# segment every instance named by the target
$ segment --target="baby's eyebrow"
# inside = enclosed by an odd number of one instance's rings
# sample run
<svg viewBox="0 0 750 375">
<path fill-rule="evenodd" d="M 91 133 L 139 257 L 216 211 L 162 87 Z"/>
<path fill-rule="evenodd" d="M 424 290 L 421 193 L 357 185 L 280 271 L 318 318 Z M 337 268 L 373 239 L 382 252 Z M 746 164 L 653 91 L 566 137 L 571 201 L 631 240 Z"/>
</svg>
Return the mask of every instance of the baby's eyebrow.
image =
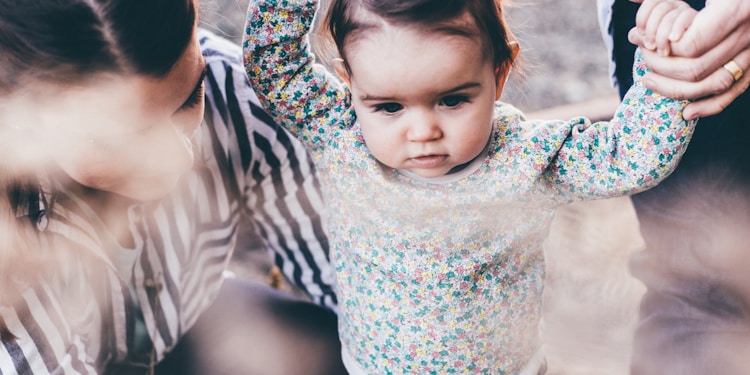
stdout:
<svg viewBox="0 0 750 375">
<path fill-rule="evenodd" d="M 465 83 L 445 91 L 440 94 L 442 95 L 447 94 L 463 90 L 482 86 L 481 83 L 477 82 L 469 82 Z"/>
<path fill-rule="evenodd" d="M 360 96 L 360 100 L 363 101 L 394 101 L 395 99 L 394 97 L 388 96 L 380 96 L 374 95 L 364 94 Z"/>
<path fill-rule="evenodd" d="M 463 90 L 483 86 L 478 82 L 468 82 L 439 93 L 438 92 L 438 96 L 440 96 L 452 93 Z M 390 96 L 384 96 L 365 94 L 360 95 L 360 100 L 364 102 L 369 101 L 385 102 L 388 101 L 397 101 L 396 97 Z"/>
</svg>

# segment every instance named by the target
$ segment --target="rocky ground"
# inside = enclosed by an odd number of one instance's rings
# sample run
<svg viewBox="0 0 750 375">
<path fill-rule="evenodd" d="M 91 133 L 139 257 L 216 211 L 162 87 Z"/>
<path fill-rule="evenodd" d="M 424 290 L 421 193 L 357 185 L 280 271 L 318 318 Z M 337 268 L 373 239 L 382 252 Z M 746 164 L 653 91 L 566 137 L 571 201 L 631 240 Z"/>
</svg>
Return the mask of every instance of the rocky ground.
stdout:
<svg viewBox="0 0 750 375">
<path fill-rule="evenodd" d="M 547 245 L 548 269 L 545 303 L 545 338 L 551 375 L 610 375 L 627 374 L 631 338 L 639 296 L 643 293 L 642 286 L 628 274 L 626 264 L 629 255 L 642 247 L 633 210 L 625 198 L 570 205 L 558 211 Z M 538 117 L 568 118 L 575 115 L 606 116 L 615 100 L 615 91 L 608 85 L 607 58 L 598 29 L 595 2 L 590 0 L 557 1 L 553 0 L 517 1 L 507 7 L 508 19 L 523 49 L 522 74 L 518 70 L 509 83 L 503 99 Z M 240 40 L 246 0 L 202 0 L 203 25 L 236 41 Z M 247 247 L 239 249 L 233 268 L 239 275 L 266 281 L 269 267 L 268 257 L 261 251 Z"/>
</svg>

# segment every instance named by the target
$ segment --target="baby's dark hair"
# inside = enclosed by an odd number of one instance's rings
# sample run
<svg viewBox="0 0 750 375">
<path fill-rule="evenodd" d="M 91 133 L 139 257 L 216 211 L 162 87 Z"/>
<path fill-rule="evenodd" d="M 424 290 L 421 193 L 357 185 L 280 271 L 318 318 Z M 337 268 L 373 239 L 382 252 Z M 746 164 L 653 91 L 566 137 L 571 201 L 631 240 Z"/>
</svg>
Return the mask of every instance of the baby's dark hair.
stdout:
<svg viewBox="0 0 750 375">
<path fill-rule="evenodd" d="M 514 38 L 504 19 L 501 0 L 332 0 L 320 26 L 323 39 L 330 45 L 334 45 L 338 55 L 346 61 L 345 44 L 355 42 L 359 33 L 376 26 L 368 21 L 363 11 L 379 17 L 389 23 L 396 25 L 412 25 L 429 29 L 468 13 L 475 22 L 481 37 L 492 57 L 495 67 L 510 68 L 514 62 L 513 48 Z M 454 31 L 462 34 L 462 29 Z M 348 64 L 344 64 L 348 70 Z"/>
</svg>

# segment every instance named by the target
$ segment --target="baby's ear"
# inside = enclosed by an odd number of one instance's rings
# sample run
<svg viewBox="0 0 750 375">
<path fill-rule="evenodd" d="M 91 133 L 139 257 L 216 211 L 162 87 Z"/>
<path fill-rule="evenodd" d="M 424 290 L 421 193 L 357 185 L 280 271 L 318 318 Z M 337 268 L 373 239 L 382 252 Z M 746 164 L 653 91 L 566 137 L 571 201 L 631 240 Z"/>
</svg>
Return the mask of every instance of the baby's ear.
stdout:
<svg viewBox="0 0 750 375">
<path fill-rule="evenodd" d="M 349 74 L 344 60 L 340 58 L 334 58 L 332 61 L 333 68 L 337 75 L 344 81 L 345 85 L 351 88 L 350 80 L 350 76 Z"/>
<path fill-rule="evenodd" d="M 507 44 L 510 50 L 510 55 L 508 59 L 504 63 L 500 65 L 495 68 L 496 84 L 496 96 L 495 100 L 499 100 L 502 95 L 504 88 L 506 82 L 511 70 L 512 64 L 516 59 L 520 50 L 520 45 L 514 41 Z"/>
</svg>

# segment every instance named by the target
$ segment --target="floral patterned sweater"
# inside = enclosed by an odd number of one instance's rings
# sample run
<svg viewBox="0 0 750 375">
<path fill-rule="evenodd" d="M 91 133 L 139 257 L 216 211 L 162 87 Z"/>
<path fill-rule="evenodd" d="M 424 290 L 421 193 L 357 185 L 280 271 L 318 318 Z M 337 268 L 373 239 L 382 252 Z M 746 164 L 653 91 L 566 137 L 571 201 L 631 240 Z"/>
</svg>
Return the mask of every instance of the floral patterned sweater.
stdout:
<svg viewBox="0 0 750 375">
<path fill-rule="evenodd" d="M 556 207 L 573 201 L 619 196 L 650 188 L 675 168 L 695 125 L 682 120 L 681 111 L 685 103 L 658 96 L 638 84 L 628 94 L 611 122 L 592 123 L 583 117 L 565 121 L 527 121 L 518 110 L 507 104 L 497 102 L 494 129 L 484 154 L 461 172 L 429 180 L 383 166 L 373 158 L 364 142 L 348 90 L 313 59 L 305 40 L 317 6 L 314 0 L 259 0 L 250 3 L 244 41 L 245 67 L 264 106 L 279 123 L 293 132 L 310 150 L 323 180 L 331 247 L 340 304 L 340 336 L 345 349 L 369 374 L 517 374 L 542 347 L 539 334 L 544 276 L 543 245 Z M 639 78 L 645 71 L 640 59 L 633 71 Z"/>
</svg>

